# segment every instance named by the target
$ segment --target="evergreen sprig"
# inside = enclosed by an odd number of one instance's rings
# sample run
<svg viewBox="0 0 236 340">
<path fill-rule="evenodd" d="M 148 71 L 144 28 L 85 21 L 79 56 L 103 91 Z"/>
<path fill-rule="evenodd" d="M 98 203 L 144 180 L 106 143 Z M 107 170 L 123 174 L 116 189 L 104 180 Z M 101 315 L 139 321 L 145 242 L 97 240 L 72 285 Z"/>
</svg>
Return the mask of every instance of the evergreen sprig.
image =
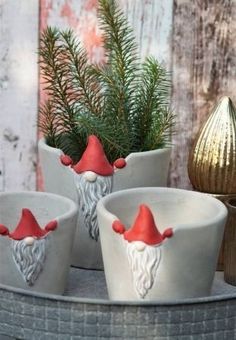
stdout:
<svg viewBox="0 0 236 340">
<path fill-rule="evenodd" d="M 156 148 L 161 148 L 170 142 L 170 129 L 172 129 L 174 124 L 174 116 L 168 106 L 169 91 L 170 85 L 169 80 L 169 76 L 166 71 L 158 62 L 154 57 L 147 57 L 142 66 L 142 72 L 141 74 L 138 88 L 135 94 L 136 95 L 135 102 L 136 103 L 134 124 L 136 131 L 136 143 L 135 147 L 142 151 L 155 149 Z"/>
<path fill-rule="evenodd" d="M 106 61 L 103 65 L 91 65 L 88 61 L 87 53 L 81 46 L 77 38 L 71 30 L 60 31 L 59 29 L 48 27 L 44 32 L 41 39 L 40 56 L 41 71 L 45 82 L 45 89 L 49 99 L 41 108 L 41 115 L 39 126 L 45 136 L 47 143 L 61 149 L 76 161 L 80 158 L 86 146 L 87 137 L 93 133 L 100 138 L 110 162 L 119 157 L 125 157 L 131 152 L 149 150 L 165 146 L 170 140 L 170 132 L 174 124 L 174 116 L 168 107 L 170 83 L 168 74 L 155 58 L 150 57 L 140 64 L 135 41 L 133 34 L 124 15 L 118 7 L 115 0 L 99 0 L 98 16 L 103 34 L 103 39 Z"/>
<path fill-rule="evenodd" d="M 44 135 L 46 139 L 46 143 L 50 146 L 55 146 L 56 144 L 57 126 L 56 117 L 57 117 L 54 111 L 54 107 L 48 99 L 40 108 L 39 116 L 39 120 L 38 124 L 41 131 Z"/>
</svg>

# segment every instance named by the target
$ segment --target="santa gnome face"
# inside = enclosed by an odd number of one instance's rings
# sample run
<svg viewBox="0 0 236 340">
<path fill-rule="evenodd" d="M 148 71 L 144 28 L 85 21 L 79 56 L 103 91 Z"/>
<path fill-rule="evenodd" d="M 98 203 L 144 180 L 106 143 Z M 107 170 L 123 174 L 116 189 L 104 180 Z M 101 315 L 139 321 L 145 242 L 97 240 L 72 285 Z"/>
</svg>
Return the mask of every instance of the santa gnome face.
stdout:
<svg viewBox="0 0 236 340">
<path fill-rule="evenodd" d="M 112 181 L 114 170 L 113 166 L 109 162 L 106 156 L 101 143 L 95 135 L 91 135 L 88 139 L 88 144 L 79 162 L 72 166 L 74 173 L 74 179 L 78 194 L 79 213 L 83 218 L 85 226 L 88 230 L 90 237 L 96 241 L 98 240 L 99 232 L 96 211 L 97 202 L 104 196 L 110 193 L 112 189 Z M 61 158 L 62 164 L 68 166 L 73 162 L 64 154 Z M 125 160 L 121 159 L 115 162 L 116 168 L 120 168 L 125 166 Z"/>
<path fill-rule="evenodd" d="M 126 231 L 124 225 L 118 220 L 113 222 L 113 230 L 118 233 L 123 234 L 127 254 L 132 274 L 134 288 L 139 298 L 144 298 L 152 287 L 156 277 L 158 268 L 161 260 L 161 246 L 165 238 L 169 238 L 174 234 L 171 228 L 166 229 L 163 234 L 159 232 L 155 224 L 154 218 L 150 209 L 145 205 L 141 205 L 139 208 L 139 213 L 132 227 Z"/>
<path fill-rule="evenodd" d="M 72 159 L 66 155 L 62 155 L 60 158 L 62 164 L 66 166 L 71 166 L 73 170 L 75 184 L 77 189 L 78 197 L 79 212 L 80 216 L 83 216 L 83 222 L 88 231 L 89 235 L 93 240 L 98 241 L 99 233 L 96 210 L 97 203 L 100 199 L 108 194 L 112 192 L 112 186 L 113 172 L 126 166 L 126 160 L 122 158 L 117 159 L 112 166 L 109 162 L 106 156 L 102 145 L 98 138 L 94 135 L 90 135 L 88 138 L 88 144 L 78 164 L 72 165 Z"/>
<path fill-rule="evenodd" d="M 20 220 L 17 226 L 13 232 L 9 233 L 8 229 L 4 226 L 0 224 L 0 234 L 3 236 L 7 236 L 11 238 L 12 246 L 12 252 L 13 258 L 18 269 L 22 275 L 26 283 L 30 286 L 34 285 L 35 282 L 43 269 L 44 264 L 46 257 L 46 247 L 47 237 L 50 232 L 56 229 L 57 225 L 57 221 L 52 221 L 47 224 L 44 229 L 41 229 L 39 225 L 34 216 L 30 210 L 25 208 L 26 209 L 22 209 L 22 215 Z"/>
</svg>

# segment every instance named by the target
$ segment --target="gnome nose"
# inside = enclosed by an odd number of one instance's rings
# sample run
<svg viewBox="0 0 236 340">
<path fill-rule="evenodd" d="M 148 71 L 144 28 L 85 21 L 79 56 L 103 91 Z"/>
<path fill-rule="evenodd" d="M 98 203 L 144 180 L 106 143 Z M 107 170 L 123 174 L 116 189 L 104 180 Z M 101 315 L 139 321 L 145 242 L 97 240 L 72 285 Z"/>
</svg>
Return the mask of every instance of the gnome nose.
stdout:
<svg viewBox="0 0 236 340">
<path fill-rule="evenodd" d="M 97 174 L 95 172 L 91 171 L 85 171 L 83 175 L 86 181 L 91 182 L 92 182 L 96 181 L 97 177 Z"/>
<path fill-rule="evenodd" d="M 34 238 L 29 236 L 30 237 L 26 237 L 24 240 L 25 244 L 29 246 L 32 246 L 35 240 Z"/>
<path fill-rule="evenodd" d="M 135 243 L 135 247 L 137 251 L 142 252 L 146 247 L 145 243 L 140 241 L 136 241 Z"/>
</svg>

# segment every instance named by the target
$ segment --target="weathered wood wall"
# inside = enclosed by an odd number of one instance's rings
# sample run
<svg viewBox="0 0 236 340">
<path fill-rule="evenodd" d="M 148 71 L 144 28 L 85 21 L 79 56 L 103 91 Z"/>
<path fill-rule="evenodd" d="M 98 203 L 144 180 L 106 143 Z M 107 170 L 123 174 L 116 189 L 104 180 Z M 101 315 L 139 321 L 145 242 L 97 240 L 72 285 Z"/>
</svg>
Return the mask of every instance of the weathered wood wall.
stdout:
<svg viewBox="0 0 236 340">
<path fill-rule="evenodd" d="M 158 1 L 150 0 L 119 0 L 120 5 L 126 14 L 130 23 L 134 30 L 140 49 L 141 56 L 144 57 L 148 54 L 152 54 L 157 56 L 159 60 L 164 61 L 169 69 L 171 65 L 171 41 L 172 19 L 172 8 L 173 0 Z M 75 31 L 90 55 L 91 59 L 99 61 L 103 56 L 103 52 L 101 48 L 101 34 L 98 27 L 96 12 L 98 0 L 40 0 L 41 7 L 40 16 L 41 30 L 48 25 L 57 26 L 63 28 L 71 27 Z"/>
<path fill-rule="evenodd" d="M 36 188 L 36 163 L 37 155 L 36 151 L 37 137 L 37 122 L 38 75 L 37 56 L 36 52 L 38 44 L 38 0 L 27 1 L 1 0 L 0 3 L 0 104 L 0 191 L 9 190 L 31 190 Z"/>
<path fill-rule="evenodd" d="M 186 167 L 189 148 L 197 131 L 216 100 L 223 94 L 231 96 L 236 101 L 235 91 L 236 55 L 235 49 L 236 39 L 235 19 L 236 15 L 236 1 L 228 0 L 119 0 L 120 4 L 134 29 L 140 48 L 142 58 L 148 54 L 152 54 L 165 63 L 166 67 L 172 72 L 173 87 L 172 96 L 172 106 L 177 116 L 177 133 L 173 139 L 174 146 L 173 150 L 170 177 L 170 184 L 177 187 L 190 188 Z M 35 189 L 35 159 L 37 104 L 37 93 L 36 82 L 38 74 L 37 70 L 36 55 L 38 40 L 38 24 L 41 32 L 48 25 L 54 25 L 64 28 L 72 27 L 76 32 L 87 49 L 92 60 L 101 60 L 103 53 L 101 46 L 101 38 L 96 19 L 97 0 L 41 0 L 25 1 L 3 0 L 0 4 L 1 30 L 0 53 L 1 57 L 0 74 L 0 102 L 1 106 L 0 137 L 0 190 L 23 189 Z M 38 5 L 41 10 L 38 23 Z"/>
<path fill-rule="evenodd" d="M 236 84 L 236 27 L 235 23 L 236 13 L 236 1 L 226 0 L 174 0 L 173 25 L 173 40 L 172 44 L 173 62 L 172 64 L 173 80 L 172 104 L 177 116 L 177 120 L 179 133 L 173 138 L 174 150 L 172 155 L 171 178 L 171 185 L 188 189 L 190 186 L 187 174 L 187 165 L 188 151 L 199 128 L 206 117 L 213 107 L 215 102 L 223 95 L 229 95 L 235 102 L 236 98 L 235 88 Z"/>
</svg>

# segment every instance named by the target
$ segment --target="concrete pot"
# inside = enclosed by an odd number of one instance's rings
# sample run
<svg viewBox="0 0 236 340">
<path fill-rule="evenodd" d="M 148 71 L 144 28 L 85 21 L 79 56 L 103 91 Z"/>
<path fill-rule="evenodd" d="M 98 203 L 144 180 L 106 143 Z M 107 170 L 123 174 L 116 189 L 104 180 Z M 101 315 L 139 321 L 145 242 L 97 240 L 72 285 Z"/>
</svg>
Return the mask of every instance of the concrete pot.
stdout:
<svg viewBox="0 0 236 340">
<path fill-rule="evenodd" d="M 122 169 L 116 170 L 112 178 L 112 192 L 129 188 L 149 186 L 167 186 L 168 169 L 170 160 L 171 148 L 166 148 L 152 151 L 133 153 L 126 158 L 126 166 Z M 59 157 L 63 154 L 61 150 L 49 147 L 42 138 L 39 142 L 39 153 L 44 182 L 44 187 L 45 191 L 51 192 L 65 196 L 78 202 L 78 195 L 75 182 L 74 173 L 71 169 L 62 165 Z M 82 216 L 79 213 L 73 251 L 72 260 L 72 265 L 78 267 L 90 269 L 102 269 L 103 267 L 100 242 L 99 237 L 97 241 L 91 239 L 87 229 L 85 228 Z"/>
<path fill-rule="evenodd" d="M 190 191 L 170 188 L 136 188 L 113 193 L 100 200 L 97 206 L 97 212 L 106 280 L 110 300 L 152 300 L 159 299 L 169 300 L 209 296 L 217 262 L 217 258 L 222 240 L 227 213 L 227 209 L 224 204 L 208 195 Z M 114 221 L 119 220 L 125 225 L 127 229 L 131 226 L 137 213 L 139 205 L 144 203 L 149 206 L 153 213 L 156 224 L 162 233 L 166 228 L 172 227 L 173 233 L 172 237 L 163 241 L 158 247 L 158 260 L 156 260 L 157 253 L 146 256 L 145 265 L 141 268 L 138 261 L 135 269 L 129 258 L 128 249 L 128 241 L 124 239 L 123 235 L 117 234 L 112 227 Z M 140 294 L 136 287 L 141 284 L 146 290 L 144 296 Z M 144 274 L 139 272 L 140 268 L 144 270 Z M 147 269 L 156 267 L 154 271 Z M 145 274 L 145 279 L 139 279 Z M 135 272 L 137 268 L 139 276 Z M 149 284 L 146 279 L 150 280 Z"/>
<path fill-rule="evenodd" d="M 0 193 L 0 222 L 1 226 L 0 245 L 0 283 L 2 284 L 33 291 L 56 294 L 61 294 L 64 292 L 71 260 L 71 254 L 76 224 L 77 214 L 77 206 L 72 200 L 53 194 L 37 192 L 12 192 L 10 193 Z M 36 257 L 32 257 L 32 252 L 26 254 L 33 244 L 28 243 L 28 248 L 25 253 L 21 248 L 15 248 L 19 242 L 10 237 L 13 231 L 19 222 L 22 213 L 22 209 L 31 211 L 39 224 L 40 228 L 52 221 L 56 224 L 56 229 L 47 233 L 47 234 L 39 239 L 44 242 L 43 255 L 39 257 L 41 250 L 35 249 L 33 251 Z M 10 235 L 3 235 L 2 233 L 3 225 L 9 229 Z M 28 242 L 33 237 L 27 237 L 20 241 Z M 34 264 L 39 265 L 36 275 Z M 23 265 L 22 257 L 25 261 Z M 31 276 L 32 271 L 35 273 Z"/>
</svg>

